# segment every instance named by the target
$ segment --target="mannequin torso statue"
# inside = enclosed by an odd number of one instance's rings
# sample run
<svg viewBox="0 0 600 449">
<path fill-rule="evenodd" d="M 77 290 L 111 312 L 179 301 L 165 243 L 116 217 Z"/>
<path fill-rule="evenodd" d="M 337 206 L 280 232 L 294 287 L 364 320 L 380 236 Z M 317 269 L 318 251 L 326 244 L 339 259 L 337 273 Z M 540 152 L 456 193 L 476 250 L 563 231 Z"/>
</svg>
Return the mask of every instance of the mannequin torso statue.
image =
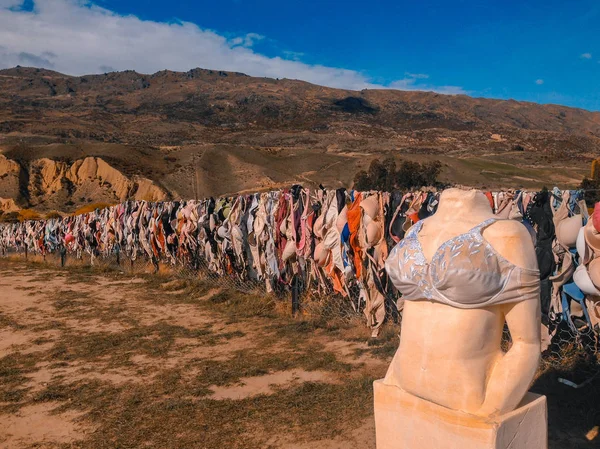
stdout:
<svg viewBox="0 0 600 449">
<path fill-rule="evenodd" d="M 398 279 L 415 283 L 418 277 L 421 296 L 412 291 L 411 298 L 404 303 L 400 344 L 383 383 L 396 386 L 413 395 L 448 408 L 483 417 L 495 416 L 515 409 L 527 391 L 538 366 L 540 355 L 540 323 L 539 281 L 536 256 L 529 232 L 521 223 L 511 220 L 496 220 L 486 197 L 482 192 L 448 189 L 441 194 L 437 213 L 412 227 L 417 228 L 407 243 L 412 248 L 402 256 L 391 254 L 385 267 L 396 285 Z M 460 259 L 481 257 L 473 266 L 485 264 L 485 270 L 457 269 L 443 279 L 443 270 L 458 266 Z M 512 345 L 506 353 L 500 348 L 504 322 L 511 332 Z M 415 276 L 409 259 L 415 259 L 414 265 L 428 275 Z M 482 288 L 491 293 L 478 304 L 478 293 Z M 484 287 L 495 282 L 499 285 L 496 289 Z M 447 286 L 447 297 L 440 286 L 445 282 Z M 435 290 L 432 295 L 431 284 Z"/>
</svg>

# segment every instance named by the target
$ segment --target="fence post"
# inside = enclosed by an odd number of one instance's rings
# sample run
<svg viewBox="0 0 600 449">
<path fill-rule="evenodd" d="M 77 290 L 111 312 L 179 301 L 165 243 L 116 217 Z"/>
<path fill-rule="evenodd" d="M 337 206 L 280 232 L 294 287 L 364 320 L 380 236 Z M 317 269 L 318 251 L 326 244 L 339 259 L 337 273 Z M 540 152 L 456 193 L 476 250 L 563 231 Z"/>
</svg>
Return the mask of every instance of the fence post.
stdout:
<svg viewBox="0 0 600 449">
<path fill-rule="evenodd" d="M 291 295 L 292 303 L 292 316 L 296 316 L 299 310 L 299 282 L 298 275 L 294 274 L 292 281 Z"/>
</svg>

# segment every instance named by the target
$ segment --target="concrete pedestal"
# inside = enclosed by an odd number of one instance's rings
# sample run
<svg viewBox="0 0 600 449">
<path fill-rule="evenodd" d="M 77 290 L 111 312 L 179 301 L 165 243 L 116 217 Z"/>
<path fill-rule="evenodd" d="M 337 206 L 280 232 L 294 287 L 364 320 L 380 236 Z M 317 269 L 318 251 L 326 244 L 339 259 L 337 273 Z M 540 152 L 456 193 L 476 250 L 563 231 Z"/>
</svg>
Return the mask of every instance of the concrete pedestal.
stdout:
<svg viewBox="0 0 600 449">
<path fill-rule="evenodd" d="M 374 386 L 376 437 L 377 449 L 547 449 L 547 412 L 545 396 L 528 393 L 516 410 L 496 418 L 486 421 L 465 413 L 455 411 L 416 397 L 397 387 L 383 384 L 382 380 L 376 380 Z"/>
</svg>

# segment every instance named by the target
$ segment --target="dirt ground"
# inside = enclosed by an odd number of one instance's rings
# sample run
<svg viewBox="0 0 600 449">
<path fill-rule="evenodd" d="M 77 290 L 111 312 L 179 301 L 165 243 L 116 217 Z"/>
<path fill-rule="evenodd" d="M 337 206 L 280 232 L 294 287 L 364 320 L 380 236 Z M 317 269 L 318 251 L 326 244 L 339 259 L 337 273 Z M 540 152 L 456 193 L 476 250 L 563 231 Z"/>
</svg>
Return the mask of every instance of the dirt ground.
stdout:
<svg viewBox="0 0 600 449">
<path fill-rule="evenodd" d="M 359 324 L 288 317 L 284 304 L 262 295 L 241 294 L 215 288 L 215 284 L 147 275 L 132 276 L 114 272 L 100 273 L 84 268 L 57 269 L 51 267 L 0 260 L 0 448 L 277 448 L 294 449 L 375 448 L 371 381 L 383 376 L 398 343 L 398 328 L 388 324 L 377 343 L 368 343 L 368 330 Z M 600 437 L 596 437 L 600 420 L 597 380 L 578 390 L 557 383 L 557 376 L 572 377 L 547 365 L 540 373 L 533 390 L 549 395 L 550 449 L 600 447 Z"/>
</svg>

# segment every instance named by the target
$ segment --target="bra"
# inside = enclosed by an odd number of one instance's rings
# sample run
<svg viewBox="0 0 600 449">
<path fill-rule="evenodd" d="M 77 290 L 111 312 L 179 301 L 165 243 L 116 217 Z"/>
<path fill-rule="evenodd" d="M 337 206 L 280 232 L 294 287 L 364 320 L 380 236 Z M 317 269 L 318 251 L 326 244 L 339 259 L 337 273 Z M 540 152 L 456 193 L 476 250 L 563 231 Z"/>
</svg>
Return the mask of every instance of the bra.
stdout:
<svg viewBox="0 0 600 449">
<path fill-rule="evenodd" d="M 498 218 L 490 218 L 466 232 L 448 240 L 437 249 L 429 263 L 425 258 L 418 236 L 425 220 L 418 221 L 407 233 L 404 239 L 394 247 L 386 261 L 386 270 L 395 287 L 402 293 L 402 299 L 409 300 L 426 299 L 464 309 L 476 308 L 507 303 L 517 302 L 532 298 L 539 299 L 540 285 L 539 270 L 518 267 L 500 255 L 482 235 L 482 230 L 495 222 Z"/>
</svg>

